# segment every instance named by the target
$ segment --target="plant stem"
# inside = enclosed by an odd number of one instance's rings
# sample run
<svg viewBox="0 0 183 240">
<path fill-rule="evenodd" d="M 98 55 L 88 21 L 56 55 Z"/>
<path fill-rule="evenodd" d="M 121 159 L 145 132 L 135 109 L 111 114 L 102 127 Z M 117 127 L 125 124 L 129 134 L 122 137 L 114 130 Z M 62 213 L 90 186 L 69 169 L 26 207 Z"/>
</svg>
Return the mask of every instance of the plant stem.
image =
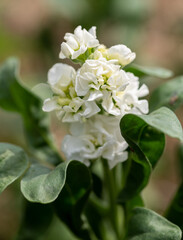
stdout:
<svg viewBox="0 0 183 240">
<path fill-rule="evenodd" d="M 110 204 L 109 208 L 110 218 L 111 224 L 115 232 L 117 239 L 120 239 L 120 235 L 118 227 L 117 209 L 116 200 L 116 189 L 114 176 L 112 170 L 110 170 L 106 159 L 102 159 L 103 165 L 104 175 L 104 179 L 105 179 L 107 191 L 109 199 L 109 204 Z"/>
</svg>

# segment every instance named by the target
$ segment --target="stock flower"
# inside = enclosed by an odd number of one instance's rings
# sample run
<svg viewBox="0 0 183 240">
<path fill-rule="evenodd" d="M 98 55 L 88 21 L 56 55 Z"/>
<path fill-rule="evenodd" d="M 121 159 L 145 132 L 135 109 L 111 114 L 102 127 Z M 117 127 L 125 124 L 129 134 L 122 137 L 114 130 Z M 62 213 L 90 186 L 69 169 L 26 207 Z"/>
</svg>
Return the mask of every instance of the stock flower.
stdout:
<svg viewBox="0 0 183 240">
<path fill-rule="evenodd" d="M 122 162 L 126 160 L 128 156 L 126 149 L 128 145 L 121 135 L 119 125 L 119 119 L 124 115 L 128 113 L 140 114 L 144 114 L 148 113 L 148 101 L 141 98 L 147 95 L 149 91 L 145 83 L 140 87 L 139 79 L 131 73 L 125 71 L 121 68 L 134 60 L 136 55 L 129 48 L 124 45 L 117 45 L 107 48 L 103 45 L 99 44 L 99 42 L 96 38 L 96 27 L 92 27 L 89 31 L 78 26 L 74 31 L 75 34 L 67 33 L 64 38 L 66 41 L 61 44 L 60 58 L 69 58 L 75 62 L 80 63 L 81 67 L 77 71 L 72 67 L 66 64 L 56 64 L 48 71 L 48 83 L 53 93 L 53 95 L 45 100 L 43 106 L 43 110 L 47 112 L 56 111 L 57 116 L 64 122 L 70 122 L 70 135 L 65 136 L 62 144 L 62 148 L 67 160 L 78 160 L 83 162 L 88 166 L 93 159 L 102 158 L 108 159 L 109 167 L 113 168 L 118 162 Z"/>
<path fill-rule="evenodd" d="M 135 59 L 136 55 L 133 51 L 132 53 L 131 50 L 126 46 L 122 44 L 120 44 L 118 45 L 112 46 L 111 48 L 107 49 L 107 55 L 108 59 L 116 59 L 120 65 L 124 66 L 130 63 Z"/>
<path fill-rule="evenodd" d="M 99 45 L 99 41 L 96 38 L 96 27 L 92 27 L 88 32 L 86 29 L 82 29 L 81 26 L 79 26 L 74 30 L 74 34 L 70 33 L 66 33 L 64 37 L 64 38 L 66 41 L 61 44 L 61 51 L 59 55 L 59 56 L 61 59 L 68 58 L 75 59 L 79 57 L 79 56 L 83 54 L 89 49 L 91 49 L 96 47 Z"/>
<path fill-rule="evenodd" d="M 128 73 L 121 69 L 119 64 L 115 64 L 115 60 L 108 60 L 104 58 L 100 58 L 97 60 L 86 60 L 82 67 L 78 71 L 76 75 L 75 90 L 78 96 L 82 97 L 89 102 L 94 101 L 99 105 L 109 114 L 117 116 L 122 116 L 127 113 L 135 113 L 140 114 L 148 112 L 148 104 L 147 100 L 139 100 L 139 98 L 146 96 L 148 93 L 148 87 L 143 84 L 139 89 L 139 80 L 132 73 Z"/>
<path fill-rule="evenodd" d="M 122 88 L 117 90 L 113 90 L 111 94 L 108 90 L 104 92 L 102 105 L 105 110 L 106 111 L 111 114 L 114 115 L 118 116 L 118 115 L 122 116 L 128 113 L 133 113 L 138 115 L 141 114 L 147 114 L 148 112 L 148 101 L 143 99 L 138 99 L 145 96 L 149 93 L 149 91 L 146 85 L 144 83 L 139 89 L 139 82 L 138 77 L 135 76 L 131 73 L 126 72 L 128 73 L 125 74 L 128 76 L 128 81 L 124 86 L 123 90 Z"/>
<path fill-rule="evenodd" d="M 120 133 L 119 123 L 119 119 L 115 117 L 102 115 L 96 115 L 91 118 L 84 123 L 72 123 L 70 129 L 71 135 L 66 135 L 63 140 L 62 145 L 62 150 L 65 155 L 67 160 L 77 160 L 89 165 L 91 160 L 95 160 L 102 157 L 108 160 L 109 167 L 113 168 L 117 163 L 125 161 L 127 159 L 128 155 L 127 151 L 125 151 L 128 146 L 126 142 L 122 137 Z"/>
<path fill-rule="evenodd" d="M 60 64 L 56 64 L 49 70 L 48 75 L 48 82 L 53 92 L 52 98 L 47 98 L 44 102 L 43 107 L 43 111 L 48 112 L 52 111 L 56 111 L 57 116 L 64 122 L 68 122 L 79 121 L 83 118 L 88 118 L 96 114 L 100 109 L 95 102 L 90 102 L 86 101 L 79 97 L 77 95 L 74 88 L 75 77 L 76 73 L 74 69 L 70 66 L 66 64 Z"/>
</svg>

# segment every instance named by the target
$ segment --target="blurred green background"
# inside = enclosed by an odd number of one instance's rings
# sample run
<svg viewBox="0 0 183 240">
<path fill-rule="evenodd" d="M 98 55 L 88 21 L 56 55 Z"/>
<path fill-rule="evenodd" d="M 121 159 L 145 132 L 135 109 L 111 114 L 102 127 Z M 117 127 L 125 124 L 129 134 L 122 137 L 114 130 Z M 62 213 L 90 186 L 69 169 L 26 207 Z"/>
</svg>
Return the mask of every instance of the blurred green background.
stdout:
<svg viewBox="0 0 183 240">
<path fill-rule="evenodd" d="M 72 32 L 76 26 L 81 25 L 88 29 L 92 26 L 97 26 L 97 34 L 99 41 L 109 47 L 113 45 L 123 43 L 132 49 L 137 55 L 135 62 L 144 65 L 165 67 L 174 71 L 175 75 L 183 75 L 183 5 L 182 0 L 82 0 L 0 0 L 0 64 L 9 56 L 15 56 L 19 58 L 21 63 L 20 75 L 22 80 L 27 87 L 32 87 L 38 83 L 47 81 L 47 72 L 50 67 L 57 62 L 60 62 L 58 56 L 60 49 L 60 45 L 66 32 Z M 167 143 L 166 152 L 161 162 L 153 175 L 149 185 L 144 192 L 145 199 L 148 206 L 161 213 L 164 211 L 177 187 L 179 180 L 175 156 L 176 151 L 177 141 L 168 139 Z M 19 188 L 19 184 L 15 183 L 6 190 L 0 197 L 0 240 L 13 240 L 18 230 L 22 214 L 22 197 L 17 189 Z M 21 118 L 15 114 L 8 113 L 0 109 L 0 141 L 13 143 L 26 147 L 25 143 Z M 69 240 L 71 237 L 63 225 L 61 227 L 56 218 L 52 225 L 43 239 L 49 240 L 56 239 Z M 51 126 L 53 132 L 58 146 L 60 145 L 63 134 L 61 126 L 58 122 L 54 121 Z M 150 79 L 145 82 L 152 89 L 161 83 L 159 79 Z M 177 113 L 181 122 L 181 108 Z M 65 232 L 65 239 L 63 232 Z"/>
</svg>

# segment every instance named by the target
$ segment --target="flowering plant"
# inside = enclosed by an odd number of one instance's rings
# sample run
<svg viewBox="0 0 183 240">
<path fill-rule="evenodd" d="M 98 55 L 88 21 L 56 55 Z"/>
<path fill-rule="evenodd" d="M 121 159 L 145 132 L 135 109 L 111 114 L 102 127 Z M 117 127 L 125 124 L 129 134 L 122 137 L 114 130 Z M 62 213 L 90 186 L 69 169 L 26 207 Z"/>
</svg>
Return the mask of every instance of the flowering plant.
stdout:
<svg viewBox="0 0 183 240">
<path fill-rule="evenodd" d="M 77 70 L 68 64 L 57 63 L 48 71 L 48 84 L 42 84 L 36 87 L 38 94 L 27 89 L 19 82 L 17 74 L 17 61 L 11 58 L 0 68 L 0 87 L 4 90 L 0 92 L 0 105 L 3 109 L 17 112 L 21 115 L 24 122 L 26 136 L 29 148 L 29 155 L 20 147 L 6 143 L 0 143 L 0 192 L 21 176 L 21 191 L 26 199 L 31 203 L 26 202 L 26 214 L 17 239 L 40 239 L 50 224 L 53 215 L 55 212 L 77 238 L 86 240 L 107 239 L 145 240 L 146 239 L 177 240 L 181 239 L 183 222 L 179 217 L 182 211 L 181 201 L 182 199 L 181 186 L 165 217 L 159 215 L 153 211 L 145 208 L 141 194 L 148 182 L 152 172 L 164 150 L 165 140 L 165 134 L 183 141 L 183 131 L 180 123 L 173 111 L 183 103 L 181 92 L 176 91 L 176 100 L 172 102 L 172 94 L 170 86 L 173 82 L 172 87 L 181 85 L 183 81 L 182 77 L 178 77 L 155 90 L 150 97 L 150 105 L 144 97 L 150 93 L 148 87 L 140 81 L 142 76 L 148 76 L 166 78 L 172 76 L 169 70 L 157 68 L 147 68 L 131 64 L 137 55 L 124 45 L 116 45 L 108 48 L 100 44 L 96 36 L 96 29 L 94 26 L 88 31 L 80 26 L 74 30 L 74 34 L 66 33 L 59 57 L 62 59 L 67 58 L 80 65 Z M 59 120 L 69 125 L 69 134 L 64 137 L 61 148 L 64 155 L 64 160 L 59 154 L 50 135 L 46 120 L 47 112 L 55 111 Z M 26 220 L 35 213 L 41 214 L 40 221 L 34 225 Z M 41 101 L 44 97 L 43 107 Z M 44 204 L 36 205 L 35 202 Z M 42 92 L 47 92 L 46 96 Z"/>
</svg>

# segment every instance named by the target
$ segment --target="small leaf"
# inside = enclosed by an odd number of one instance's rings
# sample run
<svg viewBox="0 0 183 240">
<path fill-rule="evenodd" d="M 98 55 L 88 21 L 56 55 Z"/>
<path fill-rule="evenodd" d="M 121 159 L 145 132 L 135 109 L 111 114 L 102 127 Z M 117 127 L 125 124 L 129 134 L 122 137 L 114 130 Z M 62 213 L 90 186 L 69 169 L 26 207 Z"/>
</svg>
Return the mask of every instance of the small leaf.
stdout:
<svg viewBox="0 0 183 240">
<path fill-rule="evenodd" d="M 151 112 L 152 111 L 163 106 L 165 106 L 173 110 L 175 110 L 182 105 L 183 105 L 183 76 L 179 76 L 181 77 L 177 77 L 163 84 L 159 87 L 155 89 L 153 93 L 151 95 L 149 103 L 150 107 Z"/>
<path fill-rule="evenodd" d="M 0 143 L 0 193 L 9 185 L 22 175 L 28 167 L 28 160 L 26 155 L 24 151 L 20 147 L 12 145 L 13 144 L 4 143 Z"/>
<path fill-rule="evenodd" d="M 53 202 L 58 196 L 62 190 L 67 181 L 67 173 L 70 167 L 71 168 L 73 167 L 72 166 L 77 164 L 78 170 L 78 172 L 80 168 L 84 168 L 88 174 L 88 168 L 84 165 L 81 163 L 77 161 L 65 161 L 57 166 L 56 168 L 52 169 L 49 168 L 45 166 L 38 164 L 33 164 L 29 169 L 22 180 L 21 181 L 21 190 L 26 199 L 33 202 L 48 203 Z"/>
<path fill-rule="evenodd" d="M 8 111 L 13 111 L 19 113 L 22 117 L 24 122 L 25 134 L 29 145 L 33 150 L 35 154 L 41 155 L 41 158 L 46 160 L 52 163 L 56 164 L 60 163 L 61 160 L 52 143 L 53 141 L 50 135 L 48 125 L 47 116 L 42 110 L 42 100 L 35 95 L 22 85 L 19 80 L 18 73 L 19 62 L 14 58 L 9 58 L 0 68 L 0 107 Z"/>
<path fill-rule="evenodd" d="M 128 224 L 128 230 L 126 239 L 129 240 L 181 240 L 182 233 L 178 226 L 175 225 L 156 213 L 148 209 L 138 207 L 138 208 L 133 209 L 131 217 Z"/>
<path fill-rule="evenodd" d="M 164 68 L 157 67 L 153 67 L 141 66 L 136 64 L 132 64 L 130 65 L 126 67 L 125 66 L 125 71 L 134 73 L 136 76 L 140 77 L 149 76 L 166 79 L 167 78 L 172 77 L 173 73 L 172 71 Z"/>
</svg>

